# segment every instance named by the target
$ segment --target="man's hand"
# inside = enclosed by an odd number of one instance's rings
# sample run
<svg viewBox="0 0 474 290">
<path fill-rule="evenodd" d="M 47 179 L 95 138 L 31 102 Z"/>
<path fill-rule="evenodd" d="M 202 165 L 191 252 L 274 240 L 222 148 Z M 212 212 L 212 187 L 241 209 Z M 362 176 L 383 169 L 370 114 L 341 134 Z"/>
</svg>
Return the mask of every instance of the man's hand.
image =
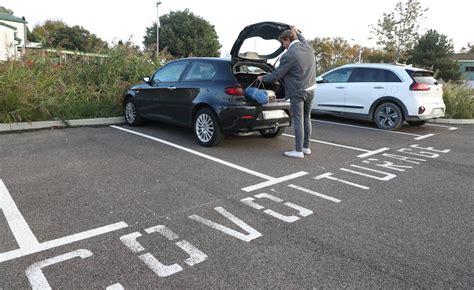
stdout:
<svg viewBox="0 0 474 290">
<path fill-rule="evenodd" d="M 257 76 L 257 78 L 261 83 L 263 79 L 263 76 L 259 75 L 261 76 Z"/>
</svg>

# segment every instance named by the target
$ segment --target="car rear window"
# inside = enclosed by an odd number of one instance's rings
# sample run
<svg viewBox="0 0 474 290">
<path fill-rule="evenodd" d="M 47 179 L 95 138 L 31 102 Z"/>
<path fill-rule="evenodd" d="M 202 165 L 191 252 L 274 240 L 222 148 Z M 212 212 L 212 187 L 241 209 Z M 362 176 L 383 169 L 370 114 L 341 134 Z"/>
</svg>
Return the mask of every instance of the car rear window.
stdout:
<svg viewBox="0 0 474 290">
<path fill-rule="evenodd" d="M 433 77 L 433 73 L 428 71 L 419 71 L 407 70 L 407 73 L 413 78 L 415 82 L 423 84 L 433 85 L 437 85 L 438 83 L 438 81 Z"/>
</svg>

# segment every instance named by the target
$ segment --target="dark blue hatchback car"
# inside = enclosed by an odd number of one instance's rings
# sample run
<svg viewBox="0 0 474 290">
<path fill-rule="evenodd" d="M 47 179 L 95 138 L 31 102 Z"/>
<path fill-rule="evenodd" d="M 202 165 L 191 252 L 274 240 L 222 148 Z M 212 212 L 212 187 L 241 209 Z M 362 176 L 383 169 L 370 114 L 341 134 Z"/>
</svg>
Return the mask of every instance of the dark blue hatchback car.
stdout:
<svg viewBox="0 0 474 290">
<path fill-rule="evenodd" d="M 245 97 L 244 90 L 254 82 L 258 75 L 271 72 L 275 68 L 266 61 L 276 57 L 284 51 L 279 42 L 274 52 L 267 55 L 261 55 L 255 52 L 240 52 L 243 43 L 250 38 L 257 37 L 267 40 L 276 40 L 281 32 L 291 27 L 289 25 L 271 22 L 263 22 L 246 27 L 240 34 L 231 51 L 231 58 L 213 58 L 201 57 L 185 58 L 169 62 L 148 77 L 144 77 L 144 83 L 132 86 L 124 96 L 124 113 L 127 124 L 133 126 L 139 125 L 145 120 L 156 120 L 192 128 L 195 136 L 199 144 L 209 147 L 218 144 L 226 134 L 233 133 L 259 131 L 262 136 L 269 138 L 280 136 L 290 123 L 289 110 L 289 104 L 284 97 L 284 84 L 279 81 L 265 87 L 269 96 L 269 102 L 263 105 Z"/>
</svg>

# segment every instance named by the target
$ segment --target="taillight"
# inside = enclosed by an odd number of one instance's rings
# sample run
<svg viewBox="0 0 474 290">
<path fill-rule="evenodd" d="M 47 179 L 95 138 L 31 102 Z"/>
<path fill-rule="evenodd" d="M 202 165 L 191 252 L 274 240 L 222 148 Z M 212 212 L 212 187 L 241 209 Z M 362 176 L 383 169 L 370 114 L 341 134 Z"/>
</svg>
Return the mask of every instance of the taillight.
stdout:
<svg viewBox="0 0 474 290">
<path fill-rule="evenodd" d="M 418 110 L 418 114 L 420 114 L 420 115 L 424 113 L 426 109 L 424 108 L 426 107 L 420 106 Z"/>
<path fill-rule="evenodd" d="M 233 86 L 235 87 L 229 87 L 225 89 L 225 93 L 230 94 L 228 95 L 239 96 L 244 96 L 244 92 L 242 88 L 243 87 L 237 86 Z"/>
<path fill-rule="evenodd" d="M 421 83 L 417 83 L 415 82 L 411 84 L 410 89 L 412 91 L 426 91 L 430 90 L 430 86 L 426 84 Z"/>
</svg>

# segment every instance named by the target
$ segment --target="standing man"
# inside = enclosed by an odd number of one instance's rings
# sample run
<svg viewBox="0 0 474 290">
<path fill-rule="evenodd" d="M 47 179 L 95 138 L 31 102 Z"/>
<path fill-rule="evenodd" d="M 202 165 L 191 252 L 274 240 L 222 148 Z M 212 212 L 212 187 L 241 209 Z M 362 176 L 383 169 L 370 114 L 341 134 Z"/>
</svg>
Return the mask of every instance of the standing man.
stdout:
<svg viewBox="0 0 474 290">
<path fill-rule="evenodd" d="M 297 158 L 304 158 L 304 154 L 308 155 L 311 154 L 310 143 L 312 129 L 311 120 L 311 107 L 314 96 L 314 89 L 316 74 L 316 64 L 313 50 L 296 28 L 292 26 L 292 29 L 282 32 L 278 38 L 282 45 L 287 51 L 281 57 L 279 66 L 270 74 L 262 76 L 257 76 L 259 81 L 272 83 L 279 79 L 283 79 L 285 87 L 285 96 L 290 99 L 292 113 L 293 125 L 295 132 L 295 150 L 284 152 L 286 156 Z"/>
</svg>

